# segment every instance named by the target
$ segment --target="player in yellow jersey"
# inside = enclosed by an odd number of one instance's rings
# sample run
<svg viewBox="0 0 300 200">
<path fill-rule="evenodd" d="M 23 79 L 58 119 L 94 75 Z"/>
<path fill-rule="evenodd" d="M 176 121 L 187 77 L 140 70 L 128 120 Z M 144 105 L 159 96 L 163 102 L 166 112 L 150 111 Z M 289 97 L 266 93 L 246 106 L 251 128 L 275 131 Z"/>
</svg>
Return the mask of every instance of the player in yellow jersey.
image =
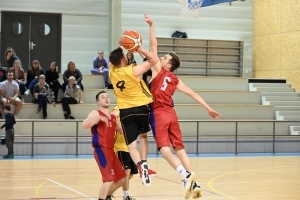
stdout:
<svg viewBox="0 0 300 200">
<path fill-rule="evenodd" d="M 123 200 L 135 200 L 134 198 L 130 197 L 129 192 L 129 181 L 133 176 L 133 175 L 138 173 L 137 167 L 136 166 L 132 159 L 131 159 L 128 148 L 126 144 L 124 136 L 122 133 L 117 132 L 116 131 L 115 136 L 114 150 L 118 157 L 126 173 L 125 181 L 123 185 L 122 184 L 123 194 L 124 192 Z M 115 107 L 112 112 L 115 116 L 119 116 L 119 111 L 117 107 Z"/>
<path fill-rule="evenodd" d="M 121 47 L 119 47 L 111 52 L 109 58 L 110 62 L 109 71 L 109 76 L 114 89 L 120 113 L 120 119 L 123 129 L 125 140 L 129 150 L 132 159 L 137 166 L 143 183 L 146 187 L 150 187 L 151 183 L 151 180 L 148 174 L 148 164 L 146 161 L 147 158 L 148 144 L 147 136 L 144 134 L 150 131 L 149 120 L 149 111 L 148 104 L 152 102 L 153 98 L 141 76 L 158 62 L 158 57 L 147 50 L 140 47 L 137 51 L 145 56 L 148 60 L 148 62 L 144 62 L 135 66 L 131 65 L 127 65 L 127 58 Z M 139 152 L 137 148 L 137 137 L 142 134 L 140 141 L 140 147 L 141 151 Z"/>
</svg>

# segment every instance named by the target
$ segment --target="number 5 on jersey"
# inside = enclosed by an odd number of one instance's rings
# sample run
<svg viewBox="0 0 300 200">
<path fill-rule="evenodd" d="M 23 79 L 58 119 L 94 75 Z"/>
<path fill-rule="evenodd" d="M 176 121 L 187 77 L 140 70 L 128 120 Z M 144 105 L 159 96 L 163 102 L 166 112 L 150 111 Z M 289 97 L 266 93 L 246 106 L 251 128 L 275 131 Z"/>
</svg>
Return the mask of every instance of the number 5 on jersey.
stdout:
<svg viewBox="0 0 300 200">
<path fill-rule="evenodd" d="M 165 91 L 168 85 L 168 83 L 172 82 L 171 81 L 170 77 L 166 76 L 164 79 L 163 86 L 162 84 L 161 90 Z"/>
</svg>

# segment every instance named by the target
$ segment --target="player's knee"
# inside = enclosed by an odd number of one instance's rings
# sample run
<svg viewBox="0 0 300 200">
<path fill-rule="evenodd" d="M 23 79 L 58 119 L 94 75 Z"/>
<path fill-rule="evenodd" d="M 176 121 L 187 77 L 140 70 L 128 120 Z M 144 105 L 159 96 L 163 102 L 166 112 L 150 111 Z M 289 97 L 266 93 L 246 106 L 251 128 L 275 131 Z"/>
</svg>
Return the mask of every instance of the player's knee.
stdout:
<svg viewBox="0 0 300 200">
<path fill-rule="evenodd" d="M 146 139 L 147 137 L 147 133 L 142 133 L 144 134 L 140 134 L 139 137 L 143 139 Z"/>
</svg>

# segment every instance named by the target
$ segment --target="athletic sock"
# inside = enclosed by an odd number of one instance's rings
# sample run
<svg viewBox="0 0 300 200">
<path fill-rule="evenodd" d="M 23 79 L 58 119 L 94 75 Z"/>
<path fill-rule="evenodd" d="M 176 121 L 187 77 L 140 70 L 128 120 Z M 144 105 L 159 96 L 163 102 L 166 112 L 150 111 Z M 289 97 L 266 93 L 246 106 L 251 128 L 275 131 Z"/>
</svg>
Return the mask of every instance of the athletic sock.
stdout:
<svg viewBox="0 0 300 200">
<path fill-rule="evenodd" d="M 188 173 L 182 165 L 181 165 L 177 167 L 176 170 L 181 176 L 184 181 L 187 177 Z"/>
<path fill-rule="evenodd" d="M 137 166 L 143 163 L 144 162 L 140 161 L 137 163 Z"/>
<path fill-rule="evenodd" d="M 147 162 L 147 160 L 141 160 L 142 164 L 144 162 Z"/>
<path fill-rule="evenodd" d="M 126 197 L 129 196 L 129 191 L 127 190 L 128 191 L 123 191 L 124 195 L 123 199 L 124 199 L 128 198 Z"/>
</svg>

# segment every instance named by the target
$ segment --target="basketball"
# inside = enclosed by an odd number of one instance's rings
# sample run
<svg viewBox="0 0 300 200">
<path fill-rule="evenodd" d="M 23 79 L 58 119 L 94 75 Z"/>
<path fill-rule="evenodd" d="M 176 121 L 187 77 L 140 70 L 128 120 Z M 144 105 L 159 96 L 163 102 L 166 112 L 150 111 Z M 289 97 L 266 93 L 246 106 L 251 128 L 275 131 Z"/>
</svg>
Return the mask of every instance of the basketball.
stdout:
<svg viewBox="0 0 300 200">
<path fill-rule="evenodd" d="M 133 30 L 127 30 L 129 31 L 125 31 L 119 42 L 121 46 L 122 46 L 130 52 L 135 52 L 142 44 L 142 39 L 141 35 L 137 32 Z"/>
</svg>

